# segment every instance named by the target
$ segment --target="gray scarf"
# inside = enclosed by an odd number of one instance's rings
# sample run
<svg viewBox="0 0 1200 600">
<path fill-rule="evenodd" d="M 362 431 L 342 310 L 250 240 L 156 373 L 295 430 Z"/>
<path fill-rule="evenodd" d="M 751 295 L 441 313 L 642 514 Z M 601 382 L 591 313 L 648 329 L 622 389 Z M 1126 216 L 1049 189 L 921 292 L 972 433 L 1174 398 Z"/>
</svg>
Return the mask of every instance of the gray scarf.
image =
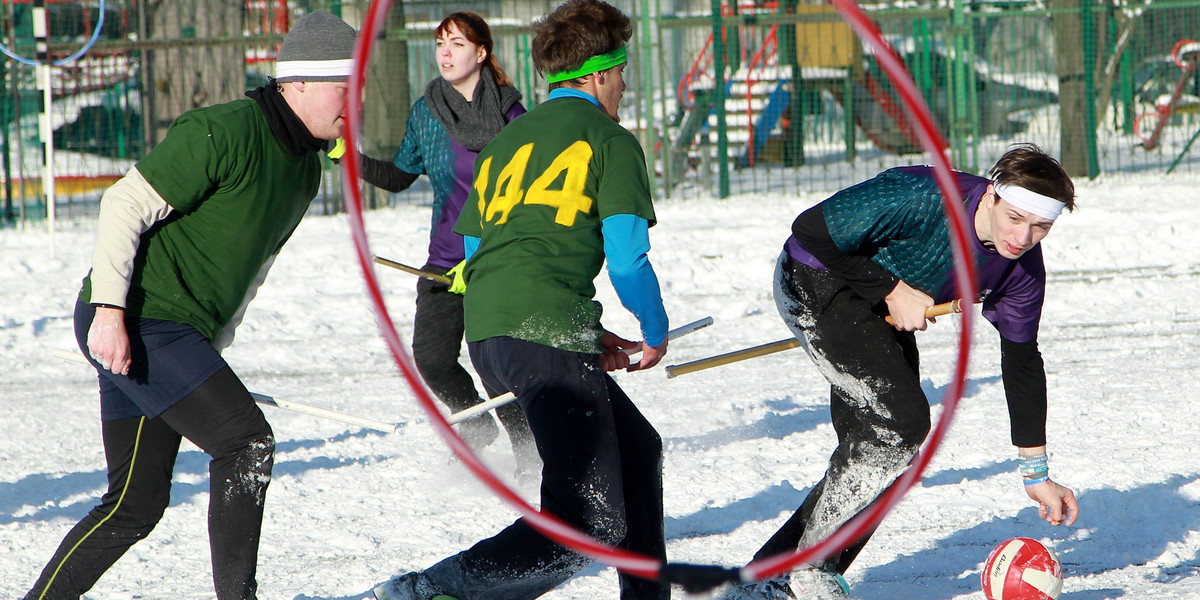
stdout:
<svg viewBox="0 0 1200 600">
<path fill-rule="evenodd" d="M 427 104 L 454 140 L 469 150 L 477 152 L 485 147 L 507 122 L 506 114 L 522 97 L 519 91 L 509 86 L 498 86 L 489 68 L 483 68 L 473 94 L 473 99 L 470 103 L 442 77 L 437 77 L 430 82 L 424 94 Z"/>
</svg>

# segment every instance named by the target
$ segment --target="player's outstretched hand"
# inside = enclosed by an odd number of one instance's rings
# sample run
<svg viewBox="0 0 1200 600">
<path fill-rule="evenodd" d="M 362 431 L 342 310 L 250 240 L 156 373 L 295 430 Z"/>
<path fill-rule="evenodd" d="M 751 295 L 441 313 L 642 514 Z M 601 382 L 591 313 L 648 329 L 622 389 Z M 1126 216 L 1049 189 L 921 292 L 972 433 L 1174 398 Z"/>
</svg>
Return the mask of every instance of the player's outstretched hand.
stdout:
<svg viewBox="0 0 1200 600">
<path fill-rule="evenodd" d="M 1075 523 L 1078 517 L 1078 504 L 1073 491 L 1047 478 L 1044 482 L 1024 487 L 1029 497 L 1038 503 L 1039 517 L 1045 520 L 1052 525 L 1071 525 Z"/>
<path fill-rule="evenodd" d="M 660 346 L 651 346 L 642 341 L 641 345 L 642 347 L 641 360 L 637 363 L 628 367 L 626 371 L 630 372 L 652 368 L 658 364 L 665 355 L 667 351 L 668 342 L 664 340 Z"/>
</svg>

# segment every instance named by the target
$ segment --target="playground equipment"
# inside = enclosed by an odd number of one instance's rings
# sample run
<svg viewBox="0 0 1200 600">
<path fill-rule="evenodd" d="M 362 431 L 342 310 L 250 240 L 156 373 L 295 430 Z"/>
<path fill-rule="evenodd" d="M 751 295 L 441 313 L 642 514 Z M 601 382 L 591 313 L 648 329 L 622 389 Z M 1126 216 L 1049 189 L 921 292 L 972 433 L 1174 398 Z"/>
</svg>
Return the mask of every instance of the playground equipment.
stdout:
<svg viewBox="0 0 1200 600">
<path fill-rule="evenodd" d="M 740 169 L 766 162 L 795 166 L 805 164 L 805 127 L 840 133 L 846 159 L 855 159 L 858 149 L 856 137 L 860 134 L 883 152 L 903 155 L 923 152 L 908 115 L 902 109 L 897 95 L 872 54 L 864 51 L 853 33 L 830 5 L 797 5 L 782 19 L 775 2 L 738 6 L 739 26 L 723 26 L 720 46 L 711 33 L 689 69 L 679 81 L 677 92 L 676 135 L 672 144 L 672 172 L 681 173 L 686 166 L 701 163 L 713 151 L 707 139 L 715 125 L 717 81 L 724 80 L 726 131 L 730 157 Z M 965 129 L 965 135 L 1014 135 L 1027 127 L 1015 114 L 1057 102 L 1056 94 L 993 77 L 987 64 L 948 47 L 949 39 L 930 28 L 913 27 L 896 45 L 899 60 L 914 65 L 917 82 L 939 126 L 949 131 L 952 122 Z M 719 78 L 712 71 L 714 47 L 725 47 L 727 76 Z M 735 14 L 728 6 L 723 6 L 722 17 Z M 956 114 L 950 105 L 960 101 Z M 769 13 L 773 18 L 757 17 Z"/>
<path fill-rule="evenodd" d="M 1142 140 L 1141 146 L 1147 151 L 1153 150 L 1159 146 L 1162 134 L 1172 115 L 1184 112 L 1200 112 L 1200 97 L 1191 94 L 1184 103 L 1188 86 L 1192 85 L 1200 55 L 1200 43 L 1190 39 L 1178 41 L 1173 47 L 1170 54 L 1172 61 L 1182 70 L 1169 97 L 1165 95 L 1155 99 L 1155 110 L 1141 115 L 1135 119 L 1133 126 L 1134 133 Z M 1196 136 L 1192 137 L 1184 151 L 1190 148 Z"/>
<path fill-rule="evenodd" d="M 772 136 L 786 138 L 780 151 L 772 151 L 771 160 L 800 165 L 803 159 L 800 139 L 792 121 L 804 118 L 802 104 L 823 90 L 839 89 L 858 72 L 855 67 L 861 59 L 861 46 L 852 31 L 829 5 L 798 5 L 792 11 L 807 18 L 793 26 L 773 24 L 764 28 L 749 26 L 722 28 L 722 43 L 730 73 L 724 81 L 727 136 L 738 167 L 753 167 L 762 159 Z M 677 134 L 673 147 L 677 173 L 686 155 L 699 151 L 705 140 L 703 135 L 715 111 L 714 36 L 710 33 L 697 56 L 678 84 Z M 727 4 L 722 6 L 722 16 L 772 14 L 780 10 L 777 2 L 743 4 L 735 9 Z M 786 33 L 794 42 L 795 56 L 781 55 L 780 37 Z"/>
<path fill-rule="evenodd" d="M 91 202 L 135 161 L 179 113 L 202 104 L 241 96 L 242 90 L 259 86 L 260 71 L 269 70 L 292 13 L 287 0 L 244 0 L 224 9 L 242 17 L 237 32 L 226 32 L 219 17 L 194 18 L 181 3 L 167 3 L 159 10 L 146 14 L 147 5 L 129 0 L 13 0 L 5 5 L 5 36 L 0 49 L 0 139 L 0 220 L 48 215 L 47 204 Z M 179 38 L 175 42 L 143 33 L 152 26 Z M 33 153 L 39 148 L 59 151 L 56 160 L 42 160 Z M 210 69 L 214 64 L 236 64 L 244 59 L 245 71 Z M 226 63 L 214 62 L 211 48 L 236 48 L 219 56 Z M 50 175 L 40 175 L 48 163 Z M 44 44 L 34 37 L 40 31 Z"/>
</svg>

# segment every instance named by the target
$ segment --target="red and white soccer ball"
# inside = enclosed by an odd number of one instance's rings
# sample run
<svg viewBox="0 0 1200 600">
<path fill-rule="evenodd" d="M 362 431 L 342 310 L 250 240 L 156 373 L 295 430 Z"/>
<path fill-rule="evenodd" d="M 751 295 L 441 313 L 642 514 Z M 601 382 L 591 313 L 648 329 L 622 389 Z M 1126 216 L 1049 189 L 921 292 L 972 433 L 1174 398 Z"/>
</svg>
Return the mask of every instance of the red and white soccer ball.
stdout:
<svg viewBox="0 0 1200 600">
<path fill-rule="evenodd" d="M 1015 538 L 1003 542 L 990 553 L 981 576 L 983 590 L 988 600 L 1056 600 L 1062 589 L 1062 568 L 1056 554 L 1040 542 L 1027 538 Z"/>
</svg>

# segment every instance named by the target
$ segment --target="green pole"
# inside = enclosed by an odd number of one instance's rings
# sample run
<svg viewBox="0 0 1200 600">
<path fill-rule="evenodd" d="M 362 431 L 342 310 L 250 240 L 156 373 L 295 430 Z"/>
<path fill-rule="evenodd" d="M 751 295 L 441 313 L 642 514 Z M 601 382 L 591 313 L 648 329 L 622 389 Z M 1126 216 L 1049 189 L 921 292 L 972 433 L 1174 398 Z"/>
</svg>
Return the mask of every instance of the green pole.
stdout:
<svg viewBox="0 0 1200 600">
<path fill-rule="evenodd" d="M 956 2 L 950 15 L 951 24 L 948 30 L 952 52 L 947 73 L 950 95 L 948 122 L 948 136 L 954 163 L 961 168 L 966 162 L 966 133 L 971 127 L 972 117 L 969 113 L 970 100 L 969 96 L 970 78 L 969 72 L 972 68 L 969 62 L 966 34 L 968 30 L 966 23 L 964 2 Z"/>
<path fill-rule="evenodd" d="M 797 24 L 780 24 L 777 29 L 779 62 L 791 67 L 790 83 L 791 87 L 787 110 L 789 126 L 784 143 L 783 158 L 785 166 L 801 166 L 805 164 L 804 147 L 804 100 L 805 88 L 797 50 Z M 794 13 L 797 0 L 786 0 L 783 5 L 786 13 Z"/>
<path fill-rule="evenodd" d="M 714 93 L 714 105 L 716 109 L 718 142 L 718 176 L 719 198 L 725 198 L 730 195 L 729 176 L 728 137 L 725 110 L 726 97 L 725 84 L 725 47 L 722 37 L 722 26 L 721 0 L 711 0 L 711 4 L 713 13 L 712 18 L 714 62 L 713 62 L 715 86 Z"/>
<path fill-rule="evenodd" d="M 964 13 L 964 22 L 965 32 L 963 41 L 967 75 L 966 82 L 969 101 L 968 112 L 970 116 L 970 128 L 968 132 L 972 142 L 968 147 L 970 156 L 968 162 L 961 164 L 959 168 L 971 172 L 979 172 L 979 145 L 981 121 L 978 86 L 976 85 L 975 56 L 976 49 L 975 28 L 970 21 L 972 17 Z"/>
<path fill-rule="evenodd" d="M 854 110 L 855 102 L 855 87 L 854 82 L 860 68 L 858 64 L 852 64 L 849 68 L 849 72 L 843 83 L 843 99 L 843 124 L 846 161 L 855 162 L 857 158 L 857 147 L 856 134 L 857 128 Z"/>
<path fill-rule="evenodd" d="M 13 207 L 13 191 L 11 161 L 11 148 L 9 125 L 11 113 L 8 102 L 9 97 L 7 88 L 8 74 L 5 63 L 0 63 L 0 99 L 3 99 L 3 104 L 0 104 L 0 126 L 3 130 L 2 158 L 4 179 L 4 186 L 3 209 L 0 213 L 0 222 L 15 222 L 15 215 Z"/>
<path fill-rule="evenodd" d="M 1200 129 L 1198 129 L 1189 140 L 1181 152 L 1174 160 L 1168 169 L 1166 170 L 1166 174 L 1171 174 L 1180 163 L 1184 157 L 1190 150 L 1200 136 Z"/>
<path fill-rule="evenodd" d="M 521 34 L 517 39 L 517 50 L 515 59 L 519 65 L 523 60 L 526 68 L 518 69 L 518 76 L 520 83 L 520 89 L 524 90 L 525 97 L 523 100 L 528 110 L 535 106 L 537 77 L 536 69 L 533 64 L 530 46 L 530 36 Z"/>
<path fill-rule="evenodd" d="M 927 98 L 931 95 L 933 88 L 933 70 L 931 65 L 933 50 L 933 37 L 928 19 L 913 19 L 913 37 L 915 41 L 916 55 L 910 66 L 917 87 Z"/>
<path fill-rule="evenodd" d="M 1090 95 L 1095 89 L 1094 74 L 1095 41 L 1094 20 L 1092 12 L 1092 0 L 1081 0 L 1081 26 L 1083 34 L 1083 62 L 1084 90 Z M 1090 99 L 1084 103 L 1087 152 L 1087 163 L 1088 179 L 1095 179 L 1099 174 L 1097 135 L 1097 119 L 1095 102 Z"/>
<path fill-rule="evenodd" d="M 658 89 L 663 90 L 660 100 L 664 115 L 664 120 L 661 124 L 662 130 L 659 134 L 662 146 L 659 164 L 662 172 L 663 184 L 663 193 L 666 198 L 670 198 L 675 176 L 672 166 L 673 160 L 671 154 L 673 150 L 667 129 L 670 120 L 667 116 L 667 97 L 671 92 L 672 88 L 668 88 L 666 82 L 666 73 L 665 46 L 663 40 L 663 28 L 656 26 L 655 31 L 656 36 L 655 41 L 658 50 L 659 64 L 663 67 L 658 70 Z M 656 0 L 656 14 L 661 18 L 663 14 L 662 0 Z"/>
<path fill-rule="evenodd" d="M 649 0 L 642 0 L 641 22 L 642 30 L 640 44 L 642 49 L 639 62 L 642 77 L 641 94 L 644 115 L 644 153 L 648 155 L 646 166 L 648 179 L 653 187 L 656 178 L 655 167 L 657 160 L 655 150 L 657 135 L 654 114 L 653 87 L 653 54 L 654 42 L 651 34 L 654 20 L 651 14 Z M 667 150 L 664 144 L 663 153 Z"/>
</svg>

